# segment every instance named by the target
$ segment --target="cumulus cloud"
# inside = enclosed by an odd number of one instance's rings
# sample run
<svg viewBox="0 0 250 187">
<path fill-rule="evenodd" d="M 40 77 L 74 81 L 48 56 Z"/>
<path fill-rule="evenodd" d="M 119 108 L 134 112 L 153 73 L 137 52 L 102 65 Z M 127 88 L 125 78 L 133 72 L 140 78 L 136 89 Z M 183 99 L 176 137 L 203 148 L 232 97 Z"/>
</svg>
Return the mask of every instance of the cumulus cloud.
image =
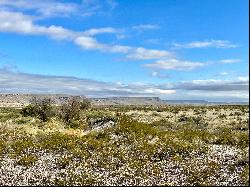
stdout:
<svg viewBox="0 0 250 187">
<path fill-rule="evenodd" d="M 116 29 L 111 27 L 99 28 L 93 28 L 82 32 L 69 30 L 61 26 L 57 26 L 53 25 L 47 27 L 35 24 L 34 21 L 34 17 L 32 16 L 24 15 L 23 13 L 19 12 L 1 11 L 0 9 L 0 32 L 12 32 L 24 34 L 37 35 L 46 35 L 51 37 L 55 39 L 70 39 L 72 40 L 78 37 L 83 36 L 87 37 L 88 36 L 90 37 L 98 34 L 109 33 L 117 33 L 120 32 Z M 79 38 L 80 41 L 83 38 Z M 94 38 L 91 39 L 94 40 Z"/>
<path fill-rule="evenodd" d="M 192 70 L 196 68 L 204 67 L 207 64 L 199 62 L 185 61 L 174 59 L 167 59 L 165 60 L 159 60 L 154 63 L 146 64 L 143 66 L 150 68 L 166 70 L 176 70 L 183 71 Z"/>
<path fill-rule="evenodd" d="M 231 41 L 223 40 L 215 40 L 211 39 L 213 40 L 201 41 L 193 41 L 189 43 L 183 44 L 177 43 L 173 43 L 173 46 L 178 49 L 183 48 L 191 49 L 192 48 L 210 48 L 208 47 L 215 48 L 233 48 L 237 47 L 237 45 L 230 42 Z"/>
<path fill-rule="evenodd" d="M 98 50 L 96 49 L 102 50 L 106 48 L 106 46 L 102 44 L 97 42 L 94 38 L 90 37 L 83 36 L 79 37 L 75 39 L 75 43 L 80 46 L 84 49 L 91 50 Z"/>
<path fill-rule="evenodd" d="M 1 11 L 0 12 L 0 32 L 12 32 L 24 34 L 35 35 L 46 35 L 56 39 L 70 39 L 74 38 L 77 34 L 76 32 L 66 29 L 60 26 L 56 26 L 52 25 L 48 27 L 37 25 L 33 23 L 33 18 L 34 17 L 25 15 L 19 12 Z"/>
<path fill-rule="evenodd" d="M 118 30 L 110 27 L 100 28 L 95 28 L 87 30 L 82 32 L 74 31 L 67 29 L 61 26 L 57 26 L 53 25 L 47 27 L 35 24 L 34 23 L 34 19 L 32 16 L 24 15 L 23 13 L 17 12 L 4 11 L 0 11 L 0 32 L 12 32 L 29 35 L 45 35 L 55 39 L 62 40 L 72 40 L 75 44 L 79 46 L 85 50 L 100 50 L 105 52 L 120 53 L 125 53 L 127 59 L 139 60 L 156 59 L 169 56 L 172 54 L 169 51 L 163 50 L 146 49 L 142 47 L 135 47 L 119 45 L 113 45 L 103 44 L 97 41 L 93 36 L 98 34 L 109 33 L 118 33 Z"/>
<path fill-rule="evenodd" d="M 177 70 L 181 71 L 186 70 L 192 70 L 198 68 L 203 67 L 208 64 L 199 62 L 195 62 L 182 60 L 177 60 L 174 56 L 172 52 L 165 50 L 151 49 L 147 49 L 143 47 L 137 47 L 114 44 L 106 44 L 100 42 L 93 36 L 106 33 L 115 34 L 119 34 L 121 30 L 110 27 L 97 28 L 93 28 L 83 31 L 76 31 L 70 30 L 61 26 L 49 25 L 51 26 L 44 26 L 34 23 L 36 21 L 34 16 L 26 15 L 20 12 L 16 12 L 7 10 L 0 10 L 0 32 L 12 32 L 21 34 L 32 35 L 42 35 L 50 37 L 54 39 L 61 40 L 68 40 L 79 46 L 84 50 L 98 50 L 102 52 L 115 53 L 120 53 L 124 54 L 127 60 L 156 60 L 156 62 L 144 65 L 145 67 L 168 70 Z M 189 47 L 205 47 L 212 46 L 225 47 L 229 47 L 230 42 L 226 41 L 216 40 L 212 40 L 204 43 L 200 42 L 193 42 L 186 45 Z M 239 59 L 225 59 L 218 62 L 220 63 L 234 63 L 239 61 Z M 17 5 L 21 7 L 26 5 L 24 0 L 14 1 L 12 3 Z M 139 25 L 135 28 L 152 28 L 156 27 L 156 25 Z M 8 5 L 7 1 L 1 1 L 3 5 Z"/>
<path fill-rule="evenodd" d="M 72 40 L 75 44 L 79 46 L 85 50 L 100 50 L 106 52 L 118 53 L 122 53 L 127 54 L 126 57 L 127 59 L 140 60 L 157 59 L 170 56 L 172 54 L 168 51 L 164 50 L 146 49 L 142 47 L 135 47 L 119 45 L 113 45 L 103 44 L 97 41 L 93 36 L 98 34 L 109 33 L 116 33 L 120 32 L 116 29 L 111 27 L 97 28 L 93 28 L 82 32 L 74 31 L 64 28 L 61 26 L 57 26 L 53 25 L 49 26 L 44 26 L 38 25 L 34 23 L 34 17 L 26 15 L 22 13 L 18 12 L 2 11 L 0 9 L 0 32 L 12 32 L 29 35 L 45 35 L 55 39 L 62 40 Z"/>
</svg>

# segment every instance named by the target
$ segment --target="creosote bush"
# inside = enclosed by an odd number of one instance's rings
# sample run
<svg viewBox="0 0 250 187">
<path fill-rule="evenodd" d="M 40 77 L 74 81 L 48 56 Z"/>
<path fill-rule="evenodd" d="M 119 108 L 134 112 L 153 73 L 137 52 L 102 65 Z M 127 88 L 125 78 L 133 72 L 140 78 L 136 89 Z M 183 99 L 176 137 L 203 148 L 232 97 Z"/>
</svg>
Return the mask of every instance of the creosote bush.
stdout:
<svg viewBox="0 0 250 187">
<path fill-rule="evenodd" d="M 46 122 L 52 117 L 58 116 L 65 123 L 71 127 L 78 127 L 79 125 L 80 113 L 90 107 L 90 103 L 87 99 L 81 100 L 80 100 L 76 97 L 70 97 L 65 103 L 58 107 L 52 106 L 53 102 L 50 98 L 46 98 L 40 99 L 33 97 L 30 104 L 22 109 L 20 113 L 25 117 L 30 116 L 39 118 L 41 121 Z"/>
<path fill-rule="evenodd" d="M 84 110 L 85 110 L 90 107 L 90 102 L 86 99 L 85 99 L 81 101 L 76 97 L 70 97 L 68 101 L 60 106 L 60 112 L 59 116 L 63 121 L 65 123 L 69 125 L 73 125 L 73 127 L 77 127 L 76 120 L 79 120 L 80 116 L 80 112 Z"/>
<path fill-rule="evenodd" d="M 23 155 L 19 160 L 18 158 L 17 164 L 25 166 L 30 166 L 34 164 L 35 164 L 38 159 L 36 155 Z"/>
<path fill-rule="evenodd" d="M 31 104 L 25 107 L 21 110 L 21 114 L 24 116 L 31 116 L 36 117 L 43 121 L 44 122 L 48 121 L 53 115 L 53 110 L 52 103 L 53 103 L 51 99 L 49 98 L 37 99 L 39 98 L 33 97 Z"/>
</svg>

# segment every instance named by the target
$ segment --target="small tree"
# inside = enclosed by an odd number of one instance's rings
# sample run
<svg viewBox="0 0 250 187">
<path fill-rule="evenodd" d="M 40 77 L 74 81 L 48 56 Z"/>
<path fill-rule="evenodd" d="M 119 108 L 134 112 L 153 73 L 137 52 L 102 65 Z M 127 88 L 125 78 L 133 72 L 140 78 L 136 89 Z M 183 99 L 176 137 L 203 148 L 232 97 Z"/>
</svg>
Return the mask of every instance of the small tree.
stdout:
<svg viewBox="0 0 250 187">
<path fill-rule="evenodd" d="M 53 114 L 52 101 L 50 98 L 47 98 L 39 99 L 35 97 L 33 97 L 31 101 L 31 104 L 22 109 L 21 113 L 25 116 L 32 116 L 37 117 L 44 122 L 48 121 L 49 118 L 52 117 Z"/>
<path fill-rule="evenodd" d="M 65 104 L 62 104 L 61 108 L 60 112 L 61 110 L 60 116 L 64 122 L 68 124 L 75 120 L 79 119 L 81 110 L 85 110 L 86 109 L 90 106 L 90 102 L 86 99 L 85 99 L 81 101 L 76 97 L 70 97 Z"/>
</svg>

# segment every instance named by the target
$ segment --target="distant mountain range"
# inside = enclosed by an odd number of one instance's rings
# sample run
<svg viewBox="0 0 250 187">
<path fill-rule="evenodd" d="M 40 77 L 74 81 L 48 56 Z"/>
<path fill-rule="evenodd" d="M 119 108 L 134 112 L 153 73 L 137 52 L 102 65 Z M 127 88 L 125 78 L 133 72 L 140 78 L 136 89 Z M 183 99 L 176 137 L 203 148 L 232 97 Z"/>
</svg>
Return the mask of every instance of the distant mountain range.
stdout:
<svg viewBox="0 0 250 187">
<path fill-rule="evenodd" d="M 204 100 L 162 100 L 166 103 L 173 104 L 202 104 L 213 105 L 211 104 L 218 105 L 222 104 L 226 105 L 224 104 L 233 105 L 247 105 L 250 103 L 248 102 L 212 102 Z"/>
<path fill-rule="evenodd" d="M 88 98 L 94 106 L 95 105 L 99 106 L 112 105 L 158 105 L 177 104 L 206 105 L 247 105 L 250 103 L 248 102 L 211 102 L 204 100 L 163 100 L 158 97 L 109 97 L 105 98 Z M 6 106 L 13 107 L 21 107 L 26 105 L 30 103 L 31 100 L 34 96 L 38 98 L 49 97 L 53 99 L 56 104 L 59 104 L 67 100 L 70 96 L 71 95 L 57 94 L 46 94 L 41 95 L 35 94 L 0 94 L 0 107 Z M 87 97 L 81 96 L 76 96 L 80 99 L 86 98 Z"/>
<path fill-rule="evenodd" d="M 107 98 L 90 98 L 91 102 L 96 105 L 161 105 L 165 103 L 158 97 L 109 97 Z"/>
</svg>

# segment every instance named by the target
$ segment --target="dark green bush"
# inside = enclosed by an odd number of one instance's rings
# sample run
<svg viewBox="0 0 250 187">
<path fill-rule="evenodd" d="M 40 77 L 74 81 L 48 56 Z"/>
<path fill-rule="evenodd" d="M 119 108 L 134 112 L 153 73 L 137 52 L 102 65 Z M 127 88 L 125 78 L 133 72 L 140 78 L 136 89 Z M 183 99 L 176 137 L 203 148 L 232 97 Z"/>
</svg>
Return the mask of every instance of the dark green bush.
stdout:
<svg viewBox="0 0 250 187">
<path fill-rule="evenodd" d="M 35 97 L 34 97 L 31 102 L 31 104 L 25 107 L 21 110 L 21 114 L 24 116 L 29 116 L 36 117 L 43 121 L 44 122 L 48 121 L 54 114 L 52 104 L 52 100 L 49 98 L 38 99 Z"/>
<path fill-rule="evenodd" d="M 35 106 L 33 104 L 29 104 L 29 105 L 23 108 L 22 109 L 20 113 L 25 117 L 29 116 L 36 117 L 37 113 Z"/>
</svg>

